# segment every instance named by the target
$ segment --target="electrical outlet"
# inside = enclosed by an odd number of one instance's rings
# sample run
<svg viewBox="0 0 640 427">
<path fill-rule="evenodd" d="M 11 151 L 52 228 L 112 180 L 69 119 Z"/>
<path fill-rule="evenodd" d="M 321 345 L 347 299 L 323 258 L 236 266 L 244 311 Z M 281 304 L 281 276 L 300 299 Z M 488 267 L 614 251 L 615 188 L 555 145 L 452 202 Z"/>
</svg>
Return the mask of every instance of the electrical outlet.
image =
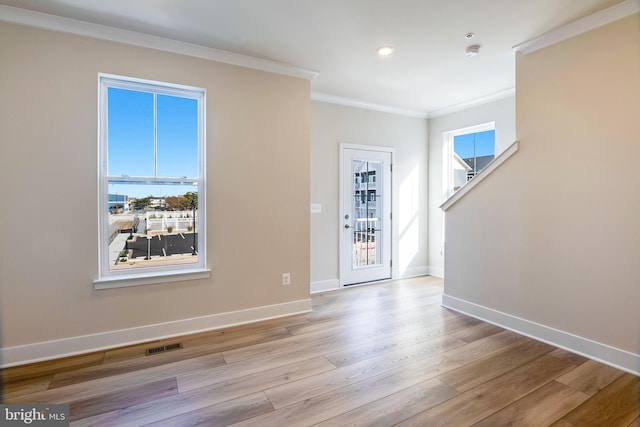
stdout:
<svg viewBox="0 0 640 427">
<path fill-rule="evenodd" d="M 291 283 L 291 277 L 290 273 L 283 273 L 282 276 L 282 285 L 290 285 Z"/>
</svg>

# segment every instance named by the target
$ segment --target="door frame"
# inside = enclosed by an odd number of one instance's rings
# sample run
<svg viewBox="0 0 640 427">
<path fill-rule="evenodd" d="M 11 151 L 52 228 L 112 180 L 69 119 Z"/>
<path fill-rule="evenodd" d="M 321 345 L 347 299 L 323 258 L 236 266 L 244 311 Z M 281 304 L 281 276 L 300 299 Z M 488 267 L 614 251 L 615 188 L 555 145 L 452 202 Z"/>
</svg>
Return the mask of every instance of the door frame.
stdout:
<svg viewBox="0 0 640 427">
<path fill-rule="evenodd" d="M 390 275 L 391 279 L 384 279 L 370 283 L 379 283 L 388 280 L 392 280 L 396 278 L 395 272 L 397 267 L 393 266 L 393 260 L 397 260 L 397 244 L 394 231 L 395 227 L 394 225 L 396 220 L 392 213 L 396 210 L 394 193 L 395 191 L 393 174 L 394 176 L 393 166 L 395 162 L 395 148 L 391 147 L 354 144 L 350 143 L 339 143 L 339 201 L 338 224 L 338 264 L 339 288 L 367 285 L 369 283 L 362 283 L 345 285 L 344 281 L 343 272 L 345 267 L 345 257 L 343 251 L 342 239 L 344 216 L 344 180 L 345 180 L 343 164 L 344 160 L 344 151 L 348 149 L 352 150 L 371 151 L 389 153 L 391 159 L 390 164 L 391 168 L 390 175 L 390 199 L 391 219 L 389 222 L 390 245 L 391 249 L 390 257 L 392 263 L 390 267 Z"/>
</svg>

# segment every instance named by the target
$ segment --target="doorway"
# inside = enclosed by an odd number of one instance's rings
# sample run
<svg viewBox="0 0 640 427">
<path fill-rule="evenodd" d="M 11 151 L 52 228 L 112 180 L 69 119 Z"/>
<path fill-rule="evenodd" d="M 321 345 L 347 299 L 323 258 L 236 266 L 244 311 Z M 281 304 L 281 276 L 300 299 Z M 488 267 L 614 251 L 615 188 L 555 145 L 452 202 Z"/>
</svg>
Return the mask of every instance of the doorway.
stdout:
<svg viewBox="0 0 640 427">
<path fill-rule="evenodd" d="M 381 147 L 359 146 L 341 144 L 340 198 L 341 202 L 340 213 L 340 282 L 342 286 L 391 279 L 391 253 L 392 161 L 393 149 Z"/>
</svg>

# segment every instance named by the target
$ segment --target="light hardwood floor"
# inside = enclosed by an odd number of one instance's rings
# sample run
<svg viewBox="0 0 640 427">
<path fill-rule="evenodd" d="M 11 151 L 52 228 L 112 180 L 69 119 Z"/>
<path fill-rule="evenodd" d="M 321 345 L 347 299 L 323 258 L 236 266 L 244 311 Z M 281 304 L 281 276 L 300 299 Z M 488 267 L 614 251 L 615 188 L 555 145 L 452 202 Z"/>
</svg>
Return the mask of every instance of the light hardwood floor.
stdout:
<svg viewBox="0 0 640 427">
<path fill-rule="evenodd" d="M 640 427 L 640 378 L 605 365 L 440 307 L 443 282 L 431 276 L 348 289 L 312 296 L 314 312 L 296 316 L 19 367 L 4 369 L 4 403 L 70 403 L 72 425 L 83 426 L 279 426 L 445 426 L 565 426 Z M 146 356 L 146 348 L 181 342 L 184 348 Z"/>
</svg>

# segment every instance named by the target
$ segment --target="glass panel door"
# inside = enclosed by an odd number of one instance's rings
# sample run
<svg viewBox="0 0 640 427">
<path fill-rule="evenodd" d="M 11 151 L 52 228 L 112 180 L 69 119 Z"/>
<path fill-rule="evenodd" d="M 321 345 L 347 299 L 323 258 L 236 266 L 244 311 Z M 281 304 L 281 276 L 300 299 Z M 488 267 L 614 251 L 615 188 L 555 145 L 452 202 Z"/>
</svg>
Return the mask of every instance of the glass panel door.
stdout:
<svg viewBox="0 0 640 427">
<path fill-rule="evenodd" d="M 381 254 L 382 248 L 377 246 L 377 241 L 379 243 L 382 224 L 380 216 L 383 205 L 378 206 L 378 200 L 382 201 L 381 189 L 377 185 L 382 172 L 382 162 L 362 160 L 352 160 L 353 192 L 353 203 L 352 207 L 353 217 L 353 251 L 352 262 L 353 268 L 358 268 L 381 264 Z"/>
<path fill-rule="evenodd" d="M 390 219 L 391 209 L 391 152 L 386 149 L 374 150 L 342 147 L 341 184 L 341 211 L 342 229 L 340 249 L 340 280 L 342 285 L 371 282 L 391 278 L 391 223 Z"/>
</svg>

